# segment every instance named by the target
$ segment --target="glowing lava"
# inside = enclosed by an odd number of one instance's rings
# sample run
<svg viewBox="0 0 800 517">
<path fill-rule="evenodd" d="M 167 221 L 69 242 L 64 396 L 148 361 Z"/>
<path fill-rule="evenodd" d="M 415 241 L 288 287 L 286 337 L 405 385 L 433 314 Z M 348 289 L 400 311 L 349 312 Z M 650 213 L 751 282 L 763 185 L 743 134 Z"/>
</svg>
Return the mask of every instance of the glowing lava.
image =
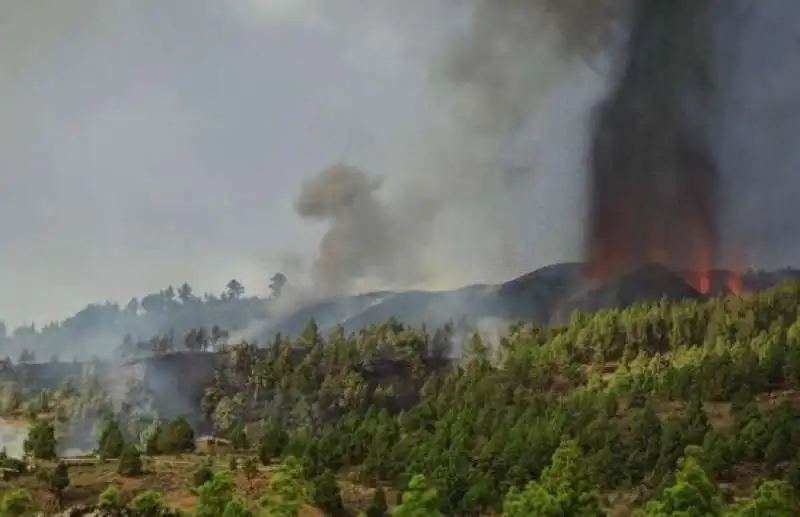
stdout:
<svg viewBox="0 0 800 517">
<path fill-rule="evenodd" d="M 718 214 L 719 174 L 710 121 L 716 120 L 718 104 L 714 70 L 716 56 L 713 26 L 715 4 L 710 0 L 641 0 L 634 3 L 628 40 L 617 84 L 594 112 L 590 160 L 589 208 L 585 248 L 589 279 L 594 283 L 615 277 L 646 263 L 659 263 L 675 271 L 688 271 L 685 280 L 702 293 L 716 292 L 722 285 L 711 269 L 719 263 L 721 247 Z"/>
</svg>

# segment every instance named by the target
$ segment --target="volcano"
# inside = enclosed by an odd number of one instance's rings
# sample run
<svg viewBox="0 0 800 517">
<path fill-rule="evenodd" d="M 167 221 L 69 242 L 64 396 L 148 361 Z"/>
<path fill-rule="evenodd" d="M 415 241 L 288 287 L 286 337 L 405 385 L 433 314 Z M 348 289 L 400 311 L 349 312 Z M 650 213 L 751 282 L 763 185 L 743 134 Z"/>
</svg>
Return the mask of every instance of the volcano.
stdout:
<svg viewBox="0 0 800 517">
<path fill-rule="evenodd" d="M 325 331 L 339 324 L 347 332 L 357 332 L 363 327 L 384 322 L 390 315 L 411 326 L 425 325 L 434 329 L 449 321 L 465 321 L 476 328 L 487 321 L 534 322 L 541 324 L 562 324 L 568 322 L 573 311 L 578 310 L 589 313 L 605 309 L 619 309 L 663 300 L 678 301 L 687 299 L 700 301 L 738 291 L 755 292 L 765 290 L 785 281 L 800 281 L 800 270 L 790 269 L 770 272 L 758 271 L 736 272 L 720 269 L 702 272 L 705 292 L 698 288 L 696 279 L 702 275 L 694 270 L 675 269 L 656 263 L 646 263 L 610 278 L 595 281 L 589 273 L 587 263 L 572 262 L 549 265 L 501 284 L 476 284 L 451 291 L 416 291 L 382 292 L 333 298 L 314 303 L 301 309 L 278 322 L 261 339 L 269 339 L 276 332 L 291 336 L 299 334 L 310 318 L 315 318 L 321 330 Z"/>
<path fill-rule="evenodd" d="M 673 271 L 665 266 L 657 263 L 647 263 L 617 277 L 599 283 L 591 282 L 576 291 L 555 311 L 550 323 L 557 324 L 567 324 L 574 311 L 590 313 L 606 309 L 624 309 L 635 305 L 656 302 L 664 299 L 670 301 L 692 300 L 705 301 L 708 296 L 685 281 L 687 274 Z"/>
</svg>

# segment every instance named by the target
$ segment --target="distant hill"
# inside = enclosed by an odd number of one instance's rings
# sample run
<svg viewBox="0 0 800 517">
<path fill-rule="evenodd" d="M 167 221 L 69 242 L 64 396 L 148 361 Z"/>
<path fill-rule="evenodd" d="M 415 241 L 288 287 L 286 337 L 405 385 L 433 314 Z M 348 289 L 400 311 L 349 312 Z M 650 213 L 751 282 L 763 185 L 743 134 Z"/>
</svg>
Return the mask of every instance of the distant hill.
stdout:
<svg viewBox="0 0 800 517">
<path fill-rule="evenodd" d="M 322 331 L 341 325 L 345 332 L 355 332 L 364 327 L 387 320 L 390 316 L 414 327 L 425 325 L 431 328 L 439 327 L 448 322 L 474 325 L 485 319 L 517 320 L 546 322 L 550 320 L 557 300 L 563 299 L 580 284 L 583 276 L 583 265 L 579 263 L 563 263 L 546 267 L 499 285 L 476 284 L 451 291 L 425 291 L 381 292 L 355 296 L 334 298 L 309 305 L 269 328 L 265 335 L 280 332 L 287 335 L 294 335 L 300 332 L 312 316 Z"/>
<path fill-rule="evenodd" d="M 474 285 L 451 291 L 436 292 L 416 291 L 375 293 L 330 299 L 309 305 L 269 328 L 264 337 L 277 332 L 296 336 L 313 316 L 322 331 L 341 325 L 346 332 L 354 332 L 392 317 L 412 326 L 438 327 L 448 321 L 474 326 L 486 319 L 565 324 L 574 310 L 589 312 L 607 308 L 623 308 L 664 298 L 670 300 L 707 298 L 683 280 L 694 276 L 688 271 L 674 272 L 663 266 L 652 264 L 643 266 L 600 285 L 588 285 L 584 279 L 585 264 L 572 262 L 549 265 L 499 285 Z M 800 270 L 788 269 L 773 272 L 751 271 L 741 277 L 742 288 L 749 291 L 762 291 L 789 279 L 800 279 Z M 711 272 L 711 295 L 723 293 L 733 273 L 724 269 Z"/>
<path fill-rule="evenodd" d="M 244 296 L 244 286 L 232 279 L 221 295 L 194 296 L 191 286 L 169 287 L 122 305 L 114 303 L 91 304 L 71 317 L 39 327 L 34 325 L 18 327 L 9 333 L 0 322 L 0 356 L 7 355 L 16 361 L 25 350 L 27 362 L 47 361 L 57 355 L 61 360 L 84 359 L 119 354 L 124 349 L 147 355 L 156 348 L 161 352 L 184 349 L 189 330 L 205 327 L 211 343 L 226 333 L 264 343 L 278 332 L 295 337 L 313 317 L 323 333 L 340 324 L 348 333 L 393 317 L 409 325 L 436 328 L 449 321 L 468 327 L 475 327 L 490 321 L 534 321 L 545 324 L 566 322 L 574 308 L 589 312 L 602 308 L 621 307 L 665 297 L 669 299 L 697 297 L 698 293 L 681 279 L 692 277 L 689 272 L 673 272 L 656 266 L 612 280 L 608 285 L 588 286 L 584 279 L 583 263 L 570 262 L 547 266 L 504 283 L 495 285 L 477 284 L 450 291 L 382 291 L 318 300 L 307 304 L 285 316 L 277 317 L 272 311 L 274 300 Z M 800 270 L 785 269 L 777 271 L 750 271 L 741 278 L 742 288 L 751 291 L 761 291 L 790 278 L 800 279 Z M 722 292 L 733 273 L 717 269 L 711 273 L 712 294 Z"/>
</svg>

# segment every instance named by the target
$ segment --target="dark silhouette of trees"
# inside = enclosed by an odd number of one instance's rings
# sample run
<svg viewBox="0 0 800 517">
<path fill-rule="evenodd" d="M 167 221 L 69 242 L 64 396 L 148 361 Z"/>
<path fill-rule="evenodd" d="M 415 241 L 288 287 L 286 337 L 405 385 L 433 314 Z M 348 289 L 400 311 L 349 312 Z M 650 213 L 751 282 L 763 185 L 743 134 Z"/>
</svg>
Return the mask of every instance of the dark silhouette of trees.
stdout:
<svg viewBox="0 0 800 517">
<path fill-rule="evenodd" d="M 228 333 L 244 329 L 254 320 L 267 318 L 269 311 L 268 300 L 244 296 L 244 286 L 236 279 L 227 284 L 221 297 L 208 294 L 198 297 L 190 284 L 184 282 L 177 289 L 171 286 L 130 301 L 122 305 L 111 303 L 91 304 L 63 321 L 49 323 L 39 329 L 34 325 L 26 325 L 15 328 L 9 336 L 0 321 L 0 354 L 5 348 L 22 362 L 35 362 L 37 357 L 49 358 L 55 354 L 63 358 L 67 353 L 85 360 L 90 355 L 106 356 L 113 353 L 124 359 L 167 353 L 176 350 L 176 335 L 178 348 L 201 351 L 206 351 L 225 342 Z M 187 342 L 184 338 L 190 331 L 203 328 L 207 337 Z M 114 335 L 118 340 L 115 344 Z"/>
<path fill-rule="evenodd" d="M 117 420 L 109 420 L 103 427 L 98 443 L 98 452 L 101 458 L 119 458 L 122 454 L 125 447 L 125 439 L 121 428 Z"/>
<path fill-rule="evenodd" d="M 48 421 L 39 421 L 31 427 L 28 434 L 23 443 L 23 449 L 26 454 L 34 458 L 49 460 L 55 459 L 57 455 L 56 451 L 57 443 L 55 436 L 55 428 L 52 422 Z"/>
<path fill-rule="evenodd" d="M 134 445 L 126 445 L 120 455 L 120 458 L 118 466 L 118 474 L 129 477 L 135 477 L 143 474 L 141 455 L 140 451 Z"/>
<path fill-rule="evenodd" d="M 159 451 L 164 454 L 176 454 L 184 452 L 190 452 L 195 450 L 195 435 L 193 430 L 185 417 L 181 416 L 173 420 L 159 433 L 157 446 Z"/>
<path fill-rule="evenodd" d="M 223 298 L 231 300 L 238 300 L 244 295 L 245 289 L 241 282 L 235 279 L 231 279 L 226 285 L 223 294 Z"/>
<path fill-rule="evenodd" d="M 56 498 L 60 506 L 63 500 L 63 492 L 70 486 L 69 470 L 66 464 L 59 461 L 53 469 L 43 469 L 39 470 L 38 475 L 40 481 L 45 489 L 52 493 Z"/>
</svg>

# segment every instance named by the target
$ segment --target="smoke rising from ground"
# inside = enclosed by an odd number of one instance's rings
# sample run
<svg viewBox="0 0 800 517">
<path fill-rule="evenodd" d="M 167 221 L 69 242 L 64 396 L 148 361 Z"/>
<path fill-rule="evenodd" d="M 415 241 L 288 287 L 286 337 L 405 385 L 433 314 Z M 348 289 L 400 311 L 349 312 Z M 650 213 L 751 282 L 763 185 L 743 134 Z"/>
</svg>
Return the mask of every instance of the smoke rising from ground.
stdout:
<svg viewBox="0 0 800 517">
<path fill-rule="evenodd" d="M 18 458 L 22 458 L 24 453 L 23 446 L 24 441 L 27 435 L 27 428 L 25 424 L 18 421 L 10 421 L 0 417 L 0 449 L 3 449 L 11 457 Z"/>
<path fill-rule="evenodd" d="M 445 288 L 467 283 L 499 281 L 549 262 L 575 257 L 579 199 L 584 120 L 578 115 L 599 92 L 605 80 L 587 67 L 587 63 L 607 41 L 616 1 L 595 2 L 587 11 L 574 2 L 527 0 L 496 1 L 479 0 L 469 4 L 449 2 L 450 17 L 464 22 L 428 65 L 429 83 L 421 102 L 434 108 L 423 134 L 401 135 L 394 144 L 394 152 L 383 162 L 392 180 L 379 183 L 357 168 L 338 164 L 325 170 L 303 186 L 296 202 L 297 213 L 304 219 L 324 221 L 329 229 L 321 240 L 312 274 L 315 292 L 325 295 L 353 292 L 356 286 Z M 559 103 L 552 95 L 555 84 L 568 91 L 572 107 L 548 112 L 548 107 Z M 569 127 L 570 141 L 557 148 L 551 135 L 562 131 Z M 529 242 L 534 236 L 540 240 L 534 247 Z"/>
<path fill-rule="evenodd" d="M 319 256 L 313 266 L 312 277 L 320 295 L 337 294 L 347 290 L 352 279 L 374 276 L 390 282 L 410 265 L 407 257 L 403 261 L 403 240 L 381 200 L 374 196 L 382 183 L 380 178 L 370 176 L 357 168 L 343 165 L 335 165 L 326 169 L 318 176 L 304 183 L 296 202 L 296 210 L 299 216 L 305 219 L 328 222 L 329 229 L 320 242 Z"/>
</svg>

